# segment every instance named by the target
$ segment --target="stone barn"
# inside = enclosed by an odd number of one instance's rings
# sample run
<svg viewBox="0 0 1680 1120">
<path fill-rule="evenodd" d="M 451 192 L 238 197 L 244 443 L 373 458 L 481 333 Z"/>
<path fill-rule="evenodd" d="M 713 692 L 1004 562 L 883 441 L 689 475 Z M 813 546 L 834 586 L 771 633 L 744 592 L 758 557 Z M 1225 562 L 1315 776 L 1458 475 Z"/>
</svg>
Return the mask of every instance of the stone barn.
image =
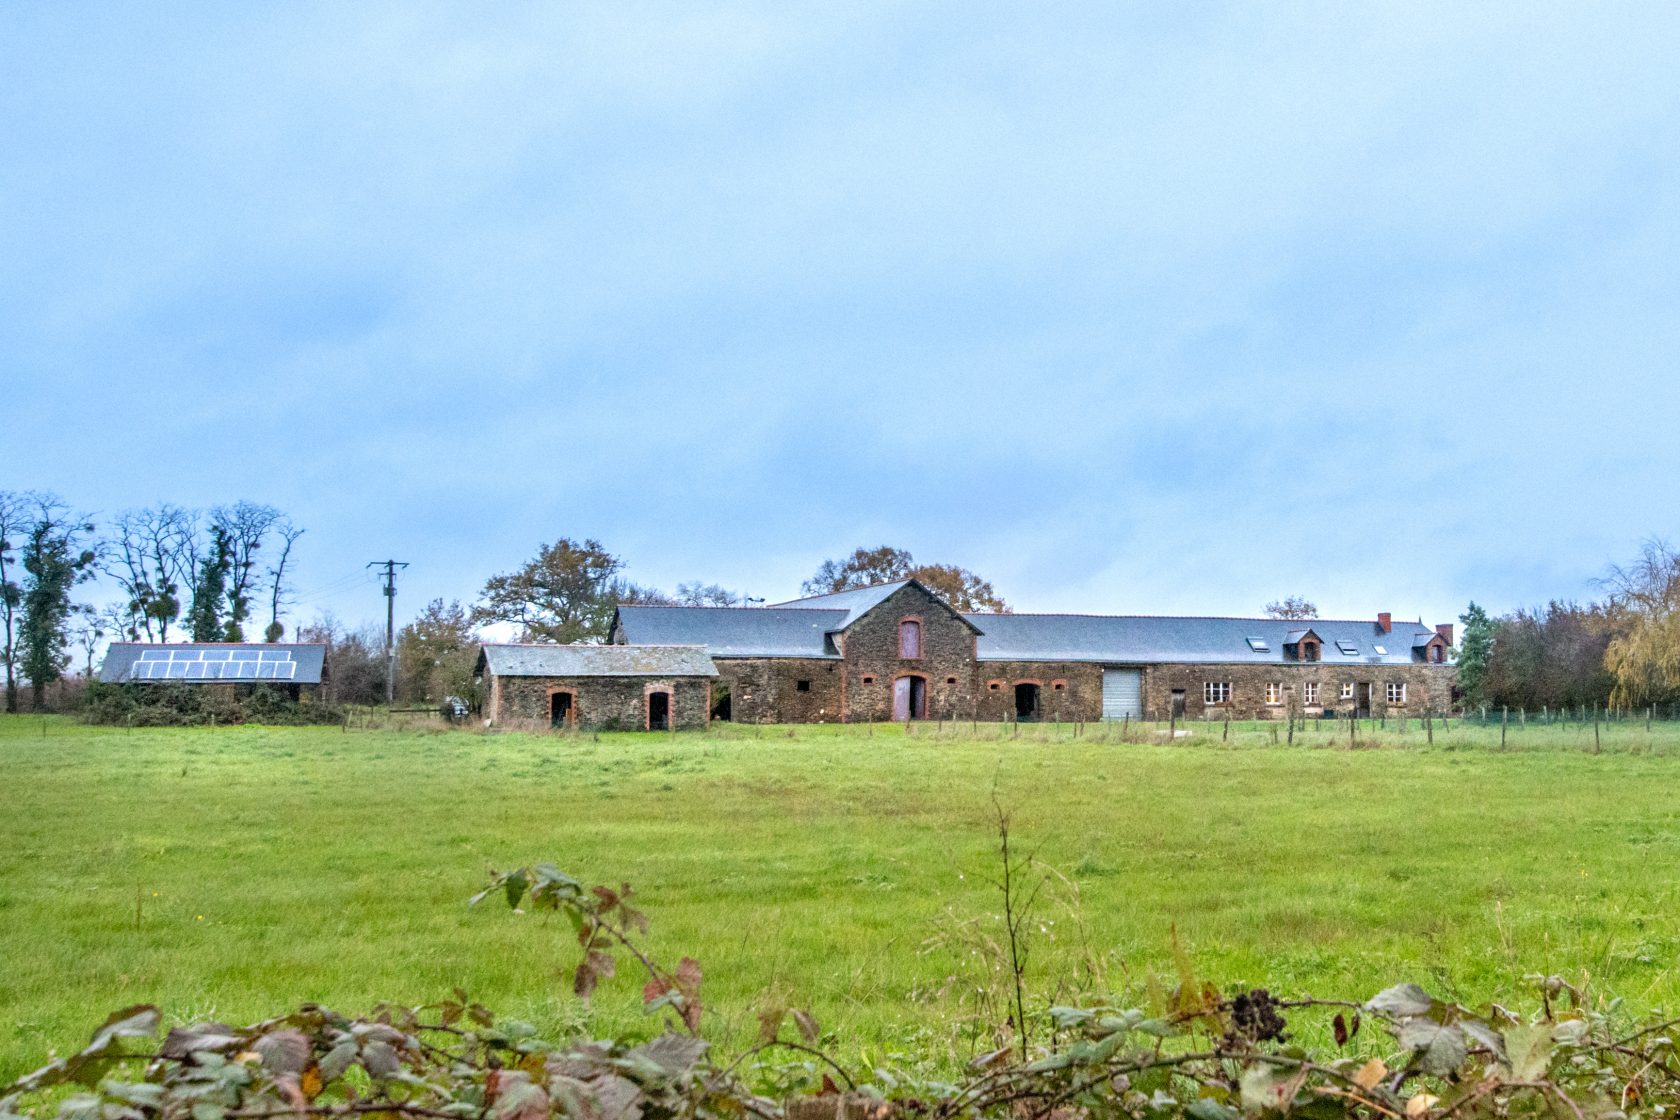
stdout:
<svg viewBox="0 0 1680 1120">
<path fill-rule="evenodd" d="M 552 727 L 609 730 L 699 730 L 708 726 L 713 683 L 718 673 L 706 648 L 696 646 L 511 644 L 484 644 L 475 670 L 485 699 L 485 718 L 492 724 L 525 723 Z"/>
<path fill-rule="evenodd" d="M 1385 611 L 1373 620 L 1312 620 L 957 612 L 917 581 L 911 579 L 760 607 L 620 606 L 611 629 L 613 642 L 696 645 L 709 653 L 721 678 L 714 689 L 713 717 L 748 722 L 852 722 L 939 719 L 971 720 L 1180 719 L 1412 716 L 1447 712 L 1453 704 L 1452 627 L 1400 621 Z"/>
</svg>

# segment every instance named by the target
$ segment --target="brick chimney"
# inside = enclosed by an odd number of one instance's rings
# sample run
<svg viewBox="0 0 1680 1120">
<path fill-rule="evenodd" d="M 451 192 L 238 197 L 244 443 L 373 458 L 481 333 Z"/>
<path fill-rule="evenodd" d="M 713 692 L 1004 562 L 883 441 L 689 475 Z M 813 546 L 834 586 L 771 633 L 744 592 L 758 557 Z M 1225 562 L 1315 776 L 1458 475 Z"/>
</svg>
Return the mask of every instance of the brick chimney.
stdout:
<svg viewBox="0 0 1680 1120">
<path fill-rule="evenodd" d="M 1391 612 L 1380 612 L 1377 617 L 1377 624 L 1380 631 L 1386 634 L 1392 632 L 1392 616 Z"/>
<path fill-rule="evenodd" d="M 1454 625 L 1450 623 L 1446 624 L 1438 624 L 1435 628 L 1436 633 L 1444 640 L 1449 647 L 1454 644 Z"/>
</svg>

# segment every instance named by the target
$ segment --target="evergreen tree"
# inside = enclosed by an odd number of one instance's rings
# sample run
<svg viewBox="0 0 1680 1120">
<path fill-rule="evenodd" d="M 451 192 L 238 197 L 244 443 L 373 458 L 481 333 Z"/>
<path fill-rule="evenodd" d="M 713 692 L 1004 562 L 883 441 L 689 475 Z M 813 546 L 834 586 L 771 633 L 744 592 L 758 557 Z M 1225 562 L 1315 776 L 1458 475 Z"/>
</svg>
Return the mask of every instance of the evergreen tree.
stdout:
<svg viewBox="0 0 1680 1120">
<path fill-rule="evenodd" d="M 1457 661 L 1459 685 L 1469 703 L 1481 703 L 1485 698 L 1485 689 L 1488 666 L 1493 652 L 1496 623 L 1483 608 L 1471 601 L 1460 620 L 1463 630 Z"/>
<path fill-rule="evenodd" d="M 231 618 L 224 629 L 221 612 L 232 563 L 231 539 L 220 525 L 212 527 L 210 553 L 200 564 L 195 578 L 188 622 L 192 640 L 196 642 L 214 642 L 240 639 L 228 636 L 230 631 L 237 632 L 237 622 Z"/>
<path fill-rule="evenodd" d="M 33 524 L 24 543 L 21 559 L 25 574 L 22 589 L 22 619 L 18 638 L 20 666 L 31 685 L 34 710 L 43 710 L 46 686 L 60 679 L 69 661 L 69 624 L 73 610 L 69 593 L 75 584 L 93 578 L 96 553 L 82 547 L 83 539 L 94 527 L 75 521 L 55 498 L 39 498 Z"/>
</svg>

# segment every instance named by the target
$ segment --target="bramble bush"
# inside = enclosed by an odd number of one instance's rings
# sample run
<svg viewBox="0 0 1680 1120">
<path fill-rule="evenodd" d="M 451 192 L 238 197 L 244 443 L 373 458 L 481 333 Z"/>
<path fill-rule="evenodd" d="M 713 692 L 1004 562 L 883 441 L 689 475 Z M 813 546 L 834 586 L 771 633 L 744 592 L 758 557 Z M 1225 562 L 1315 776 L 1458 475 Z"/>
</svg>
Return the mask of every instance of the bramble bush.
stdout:
<svg viewBox="0 0 1680 1120">
<path fill-rule="evenodd" d="M 339 724 L 346 718 L 343 707 L 317 698 L 298 702 L 278 688 L 264 684 L 213 686 L 161 683 L 90 683 L 80 706 L 79 716 L 87 723 L 140 727 L 221 725 L 249 723 L 272 725 Z"/>
<path fill-rule="evenodd" d="M 943 1079 L 886 1068 L 850 1072 L 829 1055 L 834 1042 L 807 1011 L 769 1004 L 760 1010 L 758 1042 L 726 1060 L 706 1041 L 701 965 L 687 957 L 668 970 L 642 947 L 648 924 L 628 885 L 589 887 L 546 863 L 496 874 L 472 902 L 500 896 L 509 907 L 555 911 L 568 919 L 580 946 L 571 985 L 585 999 L 625 967 L 639 973 L 644 1009 L 660 1023 L 650 1041 L 544 1039 L 528 1024 L 498 1017 L 460 990 L 427 1006 L 381 1006 L 355 1018 L 312 1005 L 246 1027 L 206 1022 L 175 1027 L 156 1045 L 161 1012 L 145 1004 L 118 1011 L 97 1029 L 87 1047 L 0 1089 L 0 1119 L 55 1116 L 63 1120 L 264 1120 L 365 1117 L 446 1120 L 719 1120 L 752 1117 L 800 1120 L 891 1120 L 896 1117 L 1074 1120 L 1085 1117 L 1210 1120 L 1295 1115 L 1314 1120 L 1546 1117 L 1573 1120 L 1676 1116 L 1680 1078 L 1671 1031 L 1680 1020 L 1633 1021 L 1616 1000 L 1603 1001 L 1555 976 L 1534 976 L 1532 990 L 1479 1010 L 1435 998 L 1411 982 L 1394 985 L 1363 1001 L 1279 997 L 1264 989 L 1222 993 L 1181 963 L 1178 984 L 1139 1008 L 1092 996 L 1030 1011 L 1023 966 L 1036 886 L 1032 861 L 1008 854 L 1008 817 L 1000 812 L 1005 969 L 995 1048 L 975 1056 L 961 1076 Z M 1303 1019 L 1328 1045 L 1311 1051 L 1291 1033 Z"/>
</svg>

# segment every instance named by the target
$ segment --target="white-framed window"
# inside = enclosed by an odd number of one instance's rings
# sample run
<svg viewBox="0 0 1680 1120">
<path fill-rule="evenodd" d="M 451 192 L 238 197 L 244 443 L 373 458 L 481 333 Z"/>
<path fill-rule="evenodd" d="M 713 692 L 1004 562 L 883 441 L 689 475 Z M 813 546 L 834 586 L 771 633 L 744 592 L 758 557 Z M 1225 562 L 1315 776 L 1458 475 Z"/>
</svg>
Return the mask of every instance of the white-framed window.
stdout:
<svg viewBox="0 0 1680 1120">
<path fill-rule="evenodd" d="M 1386 686 L 1386 693 L 1388 704 L 1404 704 L 1406 700 L 1406 684 L 1402 682 L 1388 682 Z"/>
<path fill-rule="evenodd" d="M 1340 687 L 1340 698 L 1344 700 L 1352 699 L 1354 696 L 1354 684 L 1350 682 L 1343 682 Z"/>
<path fill-rule="evenodd" d="M 1268 682 L 1265 686 L 1265 703 L 1272 706 L 1281 705 L 1283 701 L 1284 691 L 1282 682 Z"/>
<path fill-rule="evenodd" d="M 1218 704 L 1229 703 L 1231 696 L 1231 682 L 1227 681 L 1218 682 L 1210 681 L 1204 683 L 1204 704 Z"/>
<path fill-rule="evenodd" d="M 1319 704 L 1319 683 L 1315 681 L 1303 682 L 1302 689 L 1303 704 L 1307 706 L 1315 706 Z"/>
</svg>

